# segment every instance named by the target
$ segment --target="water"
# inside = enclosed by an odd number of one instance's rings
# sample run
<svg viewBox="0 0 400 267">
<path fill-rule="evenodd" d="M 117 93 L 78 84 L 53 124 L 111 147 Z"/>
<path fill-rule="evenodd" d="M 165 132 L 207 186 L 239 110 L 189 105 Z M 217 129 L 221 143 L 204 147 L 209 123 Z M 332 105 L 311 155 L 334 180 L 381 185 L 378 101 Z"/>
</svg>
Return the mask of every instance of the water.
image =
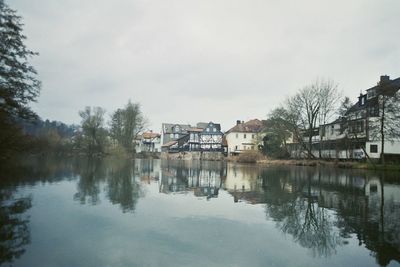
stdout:
<svg viewBox="0 0 400 267">
<path fill-rule="evenodd" d="M 397 173 L 377 173 L 369 171 L 295 167 L 263 167 L 229 164 L 217 162 L 171 162 L 156 160 L 142 160 L 128 161 L 118 160 L 54 159 L 30 159 L 20 167 L 3 166 L 0 175 L 0 227 L 0 266 L 13 266 L 380 266 L 400 266 L 400 180 Z"/>
</svg>

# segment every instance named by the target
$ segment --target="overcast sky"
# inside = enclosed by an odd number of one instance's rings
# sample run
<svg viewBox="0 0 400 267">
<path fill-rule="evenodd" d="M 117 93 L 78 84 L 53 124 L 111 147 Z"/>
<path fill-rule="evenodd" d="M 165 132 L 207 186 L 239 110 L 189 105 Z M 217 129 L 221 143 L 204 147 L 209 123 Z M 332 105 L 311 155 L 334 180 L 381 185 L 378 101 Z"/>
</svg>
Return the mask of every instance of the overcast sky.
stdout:
<svg viewBox="0 0 400 267">
<path fill-rule="evenodd" d="M 40 99 L 33 107 L 43 119 L 60 120 L 67 123 L 80 123 L 78 111 L 86 106 L 102 106 L 109 112 L 125 105 L 129 99 L 140 103 L 154 130 L 159 132 L 162 122 L 188 123 L 193 124 L 199 121 L 212 121 L 221 123 L 224 130 L 230 129 L 237 119 L 246 120 L 254 118 L 265 119 L 269 111 L 298 89 L 320 77 L 332 79 L 338 83 L 341 90 L 353 99 L 362 91 L 376 84 L 380 75 L 387 74 L 394 78 L 400 77 L 400 1 L 396 0 L 335 0 L 292 1 L 264 0 L 81 0 L 6 0 L 10 7 L 17 10 L 24 20 L 29 48 L 41 54 L 32 61 L 39 73 L 39 78 L 43 83 Z"/>
</svg>

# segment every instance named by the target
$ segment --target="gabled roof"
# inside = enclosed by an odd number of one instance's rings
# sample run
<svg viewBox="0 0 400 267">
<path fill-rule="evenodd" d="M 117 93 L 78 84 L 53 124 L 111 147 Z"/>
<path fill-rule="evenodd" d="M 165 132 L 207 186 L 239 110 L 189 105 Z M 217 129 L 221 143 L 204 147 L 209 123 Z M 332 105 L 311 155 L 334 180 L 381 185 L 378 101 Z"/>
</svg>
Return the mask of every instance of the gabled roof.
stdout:
<svg viewBox="0 0 400 267">
<path fill-rule="evenodd" d="M 143 138 L 147 139 L 156 138 L 161 136 L 161 134 L 157 133 L 150 132 L 146 132 L 142 134 Z"/>
<path fill-rule="evenodd" d="M 254 120 L 246 121 L 248 122 L 238 124 L 231 128 L 227 133 L 235 132 L 252 133 L 257 133 L 261 131 L 264 127 L 263 122 L 257 119 L 252 119 Z"/>
<path fill-rule="evenodd" d="M 209 122 L 206 126 L 201 133 L 203 135 L 223 135 L 223 134 L 220 129 L 222 129 L 221 128 L 220 124 L 215 123 L 211 122 Z"/>
<path fill-rule="evenodd" d="M 178 126 L 184 130 L 185 131 L 186 131 L 190 128 L 192 127 L 188 124 L 178 124 L 174 123 L 176 124 L 170 123 L 162 123 L 162 132 L 165 133 L 173 133 L 172 129 L 174 126 Z"/>
<path fill-rule="evenodd" d="M 200 122 L 198 123 L 197 124 L 197 128 L 204 129 L 206 129 L 209 125 L 210 123 L 214 125 L 219 132 L 221 129 L 221 127 L 219 123 L 209 122 L 208 123 L 204 122 Z"/>
<path fill-rule="evenodd" d="M 358 101 L 346 111 L 345 115 L 348 115 L 350 113 L 365 109 L 369 104 L 369 103 L 371 100 L 372 99 L 367 99 L 366 94 L 364 95 L 360 95 L 360 97 L 365 97 L 366 101 L 364 105 L 361 105 Z"/>
<path fill-rule="evenodd" d="M 163 147 L 169 147 L 178 143 L 178 141 L 171 141 L 165 144 L 161 146 Z"/>
<path fill-rule="evenodd" d="M 394 87 L 400 88 L 400 77 L 392 80 L 389 79 L 389 76 L 385 76 L 390 80 L 385 81 L 384 83 L 380 82 L 375 86 L 372 87 L 366 90 L 366 91 L 375 90 L 381 88 L 381 85 L 385 86 Z"/>
<path fill-rule="evenodd" d="M 200 122 L 196 124 L 197 129 L 198 128 L 205 129 L 208 125 L 208 123 L 204 122 Z"/>
</svg>

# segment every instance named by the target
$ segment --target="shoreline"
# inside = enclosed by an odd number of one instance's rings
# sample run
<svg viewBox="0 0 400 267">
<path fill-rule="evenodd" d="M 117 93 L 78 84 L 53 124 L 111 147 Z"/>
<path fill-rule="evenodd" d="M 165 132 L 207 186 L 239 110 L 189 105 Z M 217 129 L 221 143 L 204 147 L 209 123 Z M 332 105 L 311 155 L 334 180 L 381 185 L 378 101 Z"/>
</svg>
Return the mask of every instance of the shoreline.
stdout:
<svg viewBox="0 0 400 267">
<path fill-rule="evenodd" d="M 384 165 L 378 164 L 373 164 L 365 162 L 347 161 L 337 161 L 331 160 L 333 161 L 321 160 L 309 160 L 303 159 L 305 160 L 291 159 L 284 160 L 272 159 L 264 159 L 258 160 L 254 164 L 258 165 L 271 166 L 284 166 L 286 165 L 295 166 L 322 167 L 330 167 L 344 169 L 356 169 L 377 170 L 400 171 L 400 164 L 388 164 Z"/>
</svg>

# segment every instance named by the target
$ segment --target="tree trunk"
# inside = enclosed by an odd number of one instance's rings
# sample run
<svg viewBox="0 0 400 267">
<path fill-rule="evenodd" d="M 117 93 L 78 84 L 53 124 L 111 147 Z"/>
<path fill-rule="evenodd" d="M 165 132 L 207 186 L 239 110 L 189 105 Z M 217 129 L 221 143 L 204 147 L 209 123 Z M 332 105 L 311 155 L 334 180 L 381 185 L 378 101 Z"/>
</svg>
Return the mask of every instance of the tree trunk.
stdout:
<svg viewBox="0 0 400 267">
<path fill-rule="evenodd" d="M 380 154 L 381 160 L 381 164 L 385 165 L 384 148 L 384 144 L 385 138 L 384 129 L 385 111 L 385 96 L 383 96 L 382 99 L 382 110 L 380 130 L 381 136 L 381 156 Z"/>
</svg>

